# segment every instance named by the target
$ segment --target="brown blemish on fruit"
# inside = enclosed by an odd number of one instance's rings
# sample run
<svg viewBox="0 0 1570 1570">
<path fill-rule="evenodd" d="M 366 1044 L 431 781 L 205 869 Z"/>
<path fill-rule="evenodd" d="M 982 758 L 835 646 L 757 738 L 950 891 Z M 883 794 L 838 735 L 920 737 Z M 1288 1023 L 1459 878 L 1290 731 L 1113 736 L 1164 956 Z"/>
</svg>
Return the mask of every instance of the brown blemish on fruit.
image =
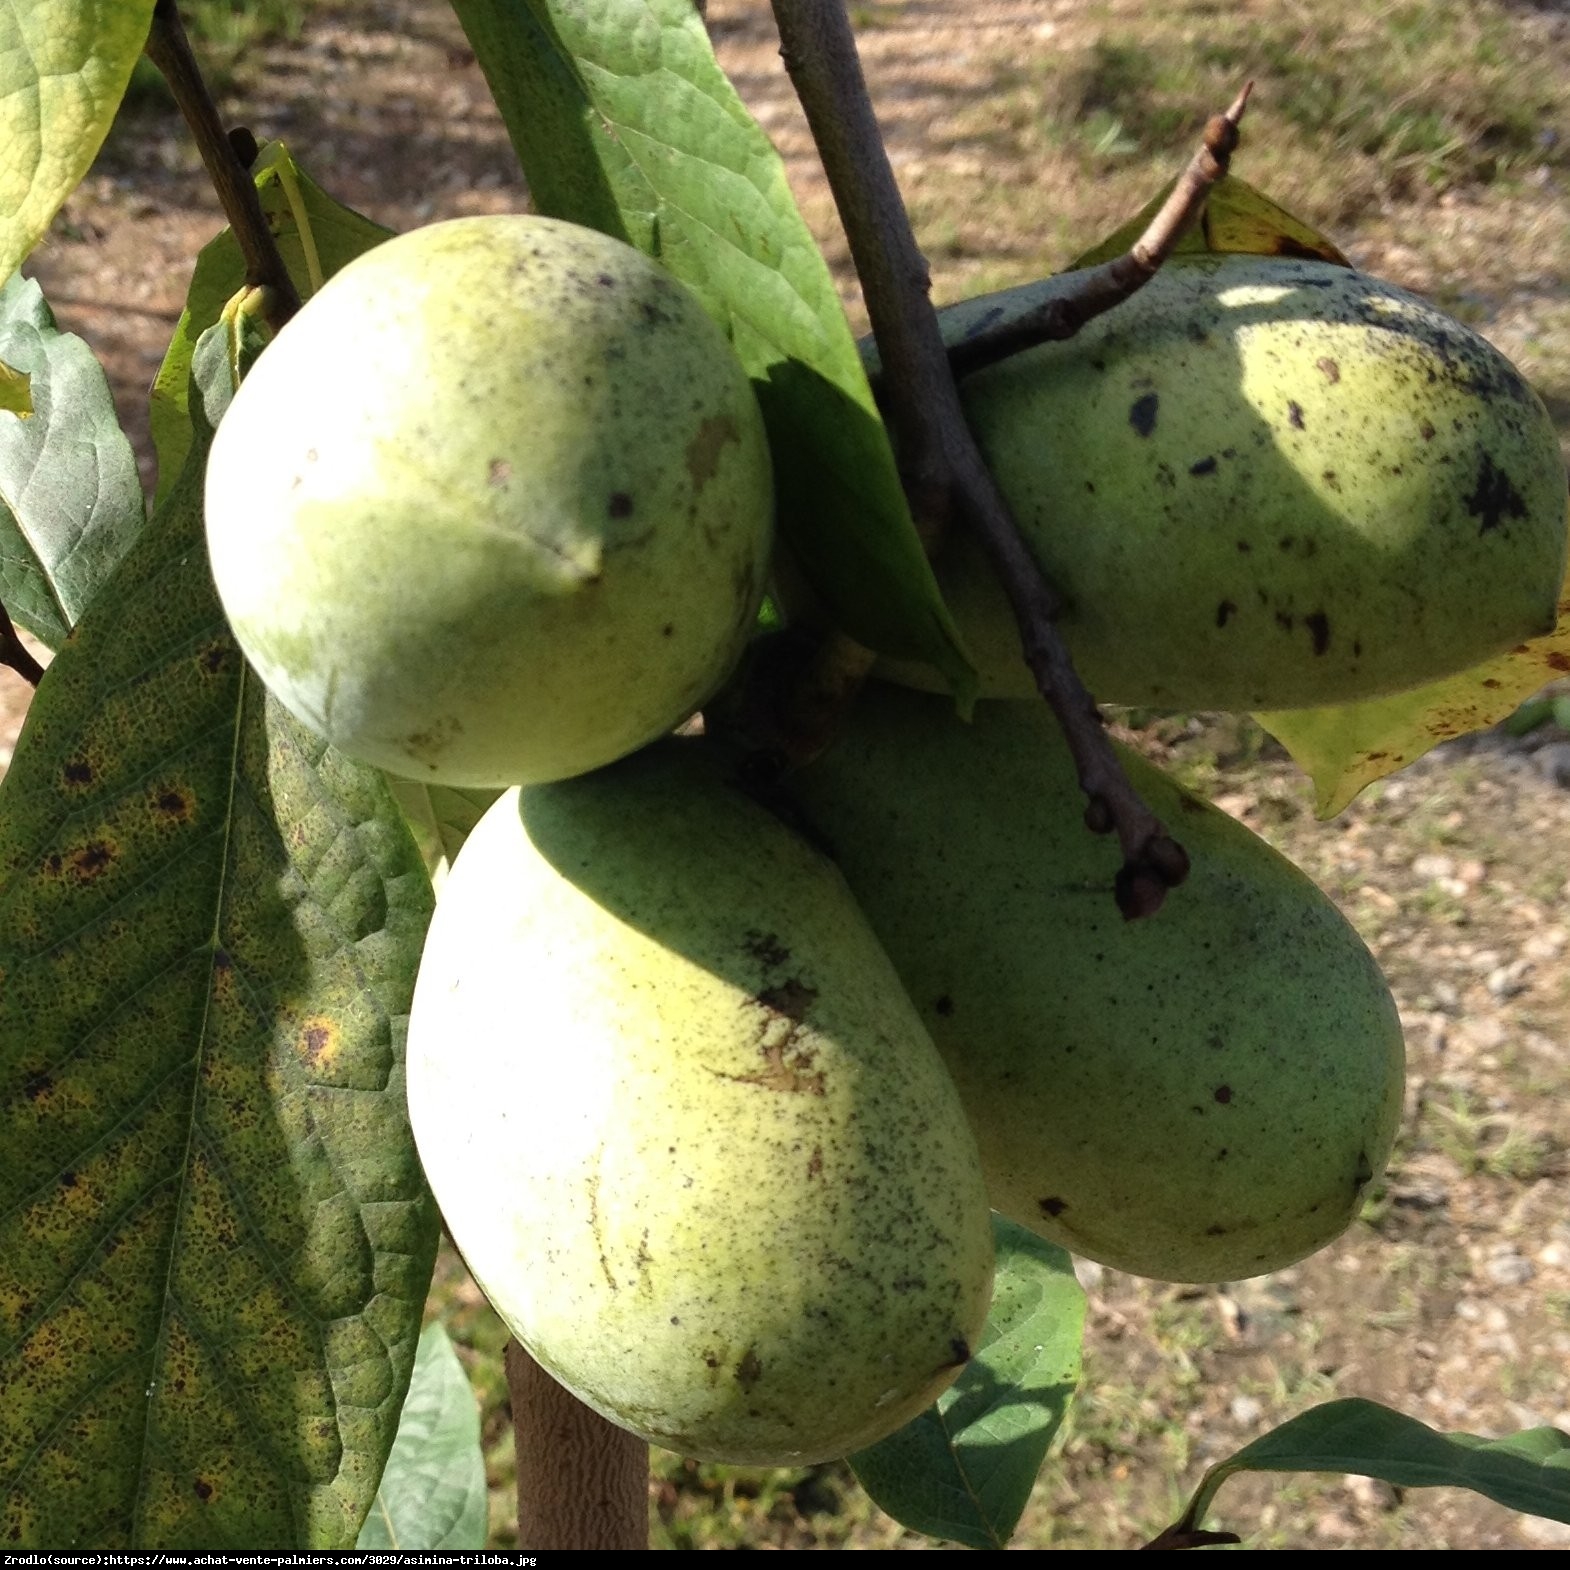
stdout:
<svg viewBox="0 0 1570 1570">
<path fill-rule="evenodd" d="M 29 1100 L 37 1102 L 47 1097 L 54 1088 L 51 1075 L 44 1071 L 34 1071 L 24 1079 L 22 1089 Z"/>
<path fill-rule="evenodd" d="M 1472 516 L 1480 518 L 1479 534 L 1487 533 L 1499 527 L 1506 516 L 1519 520 L 1527 515 L 1526 503 L 1507 474 L 1494 463 L 1491 455 L 1484 452 L 1476 485 L 1471 495 L 1466 498 L 1465 505 Z"/>
<path fill-rule="evenodd" d="M 776 968 L 788 962 L 791 956 L 790 951 L 781 944 L 776 934 L 749 930 L 743 941 L 743 950 L 766 968 Z"/>
<path fill-rule="evenodd" d="M 1322 610 L 1305 615 L 1304 622 L 1311 634 L 1313 651 L 1316 656 L 1322 656 L 1327 652 L 1330 644 L 1330 627 L 1327 615 Z"/>
<path fill-rule="evenodd" d="M 750 1392 L 762 1377 L 763 1368 L 754 1348 L 749 1347 L 738 1364 L 736 1370 L 736 1380 L 744 1391 Z"/>
<path fill-rule="evenodd" d="M 1217 1103 L 1225 1105 L 1230 1103 L 1233 1093 L 1230 1086 L 1224 1084 L 1217 1087 L 1213 1093 L 1213 1098 Z"/>
<path fill-rule="evenodd" d="M 488 473 L 488 483 L 492 486 L 504 486 L 511 477 L 513 471 L 511 462 L 501 458 L 494 458 L 489 462 Z"/>
<path fill-rule="evenodd" d="M 1338 493 L 1342 490 L 1337 472 L 1331 469 L 1322 470 L 1322 478 L 1329 489 Z"/>
<path fill-rule="evenodd" d="M 820 1175 L 823 1168 L 823 1161 L 821 1147 L 815 1145 L 808 1163 L 807 1173 L 809 1180 Z"/>
<path fill-rule="evenodd" d="M 611 494 L 607 504 L 607 512 L 609 517 L 613 519 L 623 519 L 630 516 L 634 509 L 632 497 L 627 493 L 619 491 Z"/>
<path fill-rule="evenodd" d="M 1545 662 L 1549 668 L 1559 672 L 1570 672 L 1570 655 L 1557 651 L 1547 651 L 1544 656 Z"/>
<path fill-rule="evenodd" d="M 75 758 L 66 761 L 62 770 L 65 783 L 71 786 L 84 786 L 90 784 L 96 776 L 90 763 L 85 758 Z"/>
<path fill-rule="evenodd" d="M 1279 611 L 1275 615 L 1275 621 L 1280 629 L 1288 632 L 1292 631 L 1295 625 L 1295 620 L 1291 614 Z"/>
<path fill-rule="evenodd" d="M 1235 603 L 1229 600 L 1223 600 L 1217 605 L 1215 620 L 1216 628 L 1224 628 L 1232 615 L 1236 613 L 1238 608 Z"/>
<path fill-rule="evenodd" d="M 1302 431 L 1305 427 L 1304 414 L 1301 405 L 1294 400 L 1289 400 L 1288 407 L 1288 421 L 1292 428 Z"/>
<path fill-rule="evenodd" d="M 685 452 L 685 464 L 695 492 L 700 492 L 718 471 L 721 454 L 726 443 L 740 443 L 740 433 L 734 420 L 728 416 L 711 416 L 704 420 L 698 431 L 687 445 Z"/>
<path fill-rule="evenodd" d="M 214 1491 L 212 1483 L 198 1475 L 193 1482 L 193 1489 L 199 1499 L 205 1501 L 211 1498 Z"/>
<path fill-rule="evenodd" d="M 1341 374 L 1338 362 L 1332 357 L 1322 357 L 1316 361 L 1316 366 L 1332 385 L 1339 383 Z"/>
<path fill-rule="evenodd" d="M 825 1072 L 812 1069 L 817 1056 L 816 1048 L 800 1045 L 803 1024 L 819 992 L 794 977 L 759 991 L 750 1003 L 763 1014 L 758 1031 L 757 1046 L 765 1065 L 756 1073 L 718 1076 L 737 1083 L 750 1084 L 778 1092 L 823 1096 L 825 1092 Z"/>
<path fill-rule="evenodd" d="M 1046 1215 L 1050 1217 L 1059 1217 L 1068 1207 L 1066 1201 L 1059 1197 L 1053 1196 L 1044 1198 L 1038 1200 L 1038 1208 Z"/>
<path fill-rule="evenodd" d="M 1420 424 L 1419 431 L 1422 438 L 1425 442 L 1433 440 L 1437 430 L 1429 420 L 1425 419 Z"/>
<path fill-rule="evenodd" d="M 1142 437 L 1150 437 L 1156 426 L 1159 407 L 1159 395 L 1153 392 L 1143 395 L 1134 401 L 1129 410 L 1129 423 L 1136 433 Z"/>
<path fill-rule="evenodd" d="M 1226 1228 L 1218 1224 L 1212 1224 L 1206 1228 L 1205 1235 L 1214 1237 L 1218 1237 L 1226 1235 Z"/>
</svg>

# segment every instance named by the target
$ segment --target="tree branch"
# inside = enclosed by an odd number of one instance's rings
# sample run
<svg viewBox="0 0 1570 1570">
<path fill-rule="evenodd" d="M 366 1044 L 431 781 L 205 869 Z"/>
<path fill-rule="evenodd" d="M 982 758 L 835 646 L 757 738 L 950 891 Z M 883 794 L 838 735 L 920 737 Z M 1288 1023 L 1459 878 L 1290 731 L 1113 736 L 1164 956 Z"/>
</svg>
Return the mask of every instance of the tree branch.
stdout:
<svg viewBox="0 0 1570 1570">
<path fill-rule="evenodd" d="M 1228 170 L 1231 155 L 1239 141 L 1239 125 L 1253 87 L 1248 82 L 1226 112 L 1212 117 L 1205 127 L 1202 144 L 1135 245 L 1124 254 L 1098 266 L 1084 269 L 1073 292 L 1046 301 L 1025 315 L 992 329 L 984 329 L 948 350 L 949 367 L 956 379 L 1044 342 L 1071 338 L 1089 321 L 1124 301 L 1154 277 L 1184 234 L 1199 217 L 1212 187 Z"/>
<path fill-rule="evenodd" d="M 166 81 L 191 132 L 246 263 L 246 283 L 270 289 L 268 318 L 275 331 L 299 308 L 300 300 L 261 207 L 254 181 L 231 143 L 186 35 L 175 0 L 157 0 L 145 51 Z"/>
<path fill-rule="evenodd" d="M 1120 908 L 1129 919 L 1151 914 L 1187 872 L 1187 856 L 1132 788 L 1112 748 L 1096 706 L 1078 676 L 1052 621 L 1060 602 L 1027 549 L 966 424 L 930 297 L 930 278 L 890 166 L 867 90 L 843 0 L 772 0 L 787 71 L 801 100 L 846 232 L 882 361 L 887 412 L 908 497 L 925 538 L 936 540 L 956 513 L 978 534 L 1013 604 L 1027 664 L 1064 730 L 1087 800 L 1087 824 L 1097 832 L 1116 831 L 1125 857 L 1115 890 Z"/>
<path fill-rule="evenodd" d="M 44 668 L 33 656 L 20 639 L 4 605 L 0 603 L 0 665 L 9 666 L 31 686 L 36 689 L 44 673 Z"/>
</svg>

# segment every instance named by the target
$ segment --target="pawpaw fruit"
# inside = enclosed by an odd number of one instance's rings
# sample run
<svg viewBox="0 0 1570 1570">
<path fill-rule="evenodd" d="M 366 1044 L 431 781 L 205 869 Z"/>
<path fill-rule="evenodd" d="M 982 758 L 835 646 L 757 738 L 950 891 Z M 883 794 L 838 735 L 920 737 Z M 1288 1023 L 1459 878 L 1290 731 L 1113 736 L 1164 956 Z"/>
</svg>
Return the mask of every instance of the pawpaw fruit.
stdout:
<svg viewBox="0 0 1570 1570">
<path fill-rule="evenodd" d="M 1567 483 L 1555 429 L 1541 401 L 1507 359 L 1482 338 L 1415 295 L 1363 273 L 1317 260 L 1227 256 L 1175 261 L 1132 297 L 1064 341 L 1036 347 L 965 378 L 965 411 L 1030 549 L 1066 602 L 1059 626 L 1090 689 L 1102 701 L 1166 708 L 1251 710 L 1339 704 L 1402 690 L 1451 674 L 1552 629 L 1566 562 Z M 1024 696 L 1034 691 L 1010 608 L 981 549 L 956 529 L 936 562 L 940 585 L 981 675 L 983 696 Z M 957 305 L 941 315 L 951 343 L 1066 286 L 1061 278 Z M 938 691 L 925 667 L 885 662 L 884 673 Z"/>
<path fill-rule="evenodd" d="M 411 1122 L 425 1170 L 454 1240 L 500 1316 L 536 1359 L 592 1408 L 653 1442 L 695 1457 L 764 1466 L 840 1457 L 899 1428 L 947 1387 L 978 1342 L 991 1293 L 992 1233 L 976 1148 L 952 1083 L 891 966 L 830 861 L 731 783 L 703 740 L 667 741 L 590 776 L 503 794 L 472 832 L 449 872 L 421 963 L 407 1041 Z"/>
<path fill-rule="evenodd" d="M 1111 894 L 1121 855 L 1114 838 L 1088 833 L 1074 766 L 1058 726 L 1042 703 L 983 702 L 967 726 L 945 700 L 872 683 L 834 746 L 793 781 L 802 811 L 833 853 L 943 1055 L 973 1125 L 994 1209 L 1075 1252 L 1132 1273 L 1177 1281 L 1222 1281 L 1275 1270 L 1324 1246 L 1347 1226 L 1389 1155 L 1402 1107 L 1404 1052 L 1398 1012 L 1372 955 L 1330 900 L 1297 868 L 1250 831 L 1124 748 L 1122 758 L 1136 789 L 1188 851 L 1192 870 L 1153 916 L 1125 922 Z"/>
<path fill-rule="evenodd" d="M 385 242 L 341 270 L 285 326 L 240 386 L 213 444 L 206 486 L 207 529 L 216 584 L 243 651 L 272 691 L 297 717 L 349 754 L 417 781 L 491 788 L 574 775 L 610 762 L 679 724 L 721 683 L 745 645 L 760 600 L 772 537 L 772 477 L 762 420 L 745 370 L 694 294 L 641 253 L 609 236 L 544 217 L 505 215 L 443 221 Z"/>
</svg>

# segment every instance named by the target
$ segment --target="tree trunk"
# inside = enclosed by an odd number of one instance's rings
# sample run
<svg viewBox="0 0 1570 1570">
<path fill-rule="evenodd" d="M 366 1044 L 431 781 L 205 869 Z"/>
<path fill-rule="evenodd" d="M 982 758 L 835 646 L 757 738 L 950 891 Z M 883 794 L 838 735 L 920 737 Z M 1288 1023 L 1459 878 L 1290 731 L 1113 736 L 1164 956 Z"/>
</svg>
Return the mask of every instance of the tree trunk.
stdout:
<svg viewBox="0 0 1570 1570">
<path fill-rule="evenodd" d="M 505 1358 L 516 1444 L 520 1549 L 527 1551 L 563 1549 L 619 1551 L 648 1548 L 648 1446 L 634 1435 L 608 1422 L 556 1382 L 516 1341 L 508 1341 Z"/>
</svg>

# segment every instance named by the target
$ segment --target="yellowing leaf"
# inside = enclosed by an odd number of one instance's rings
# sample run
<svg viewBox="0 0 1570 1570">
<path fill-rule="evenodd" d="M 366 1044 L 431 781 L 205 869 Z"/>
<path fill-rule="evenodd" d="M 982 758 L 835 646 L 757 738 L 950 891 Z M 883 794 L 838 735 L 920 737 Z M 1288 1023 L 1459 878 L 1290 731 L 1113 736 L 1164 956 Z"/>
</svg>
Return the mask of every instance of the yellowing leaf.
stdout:
<svg viewBox="0 0 1570 1570">
<path fill-rule="evenodd" d="M 1224 175 L 1211 190 L 1199 222 L 1178 241 L 1173 256 L 1201 254 L 1245 254 L 1294 258 L 1315 258 L 1348 267 L 1352 264 L 1329 238 L 1293 215 L 1241 179 Z M 1177 184 L 1172 180 L 1137 214 L 1099 244 L 1073 261 L 1065 271 L 1102 264 L 1131 249 Z"/>
<path fill-rule="evenodd" d="M 1555 631 L 1460 673 L 1407 692 L 1360 703 L 1326 708 L 1265 712 L 1254 717 L 1277 738 L 1315 783 L 1317 815 L 1324 819 L 1337 815 L 1368 785 L 1410 764 L 1441 742 L 1499 723 L 1547 682 L 1570 671 L 1570 584 L 1568 580 L 1559 604 L 1559 620 Z"/>
<path fill-rule="evenodd" d="M 9 276 L 38 241 L 65 200 L 89 168 L 111 124 L 148 31 L 155 0 L 0 0 L 0 280 Z"/>
<path fill-rule="evenodd" d="M 0 361 L 0 411 L 8 412 L 23 418 L 30 417 L 34 412 L 31 394 L 31 380 L 28 374 Z"/>
</svg>

